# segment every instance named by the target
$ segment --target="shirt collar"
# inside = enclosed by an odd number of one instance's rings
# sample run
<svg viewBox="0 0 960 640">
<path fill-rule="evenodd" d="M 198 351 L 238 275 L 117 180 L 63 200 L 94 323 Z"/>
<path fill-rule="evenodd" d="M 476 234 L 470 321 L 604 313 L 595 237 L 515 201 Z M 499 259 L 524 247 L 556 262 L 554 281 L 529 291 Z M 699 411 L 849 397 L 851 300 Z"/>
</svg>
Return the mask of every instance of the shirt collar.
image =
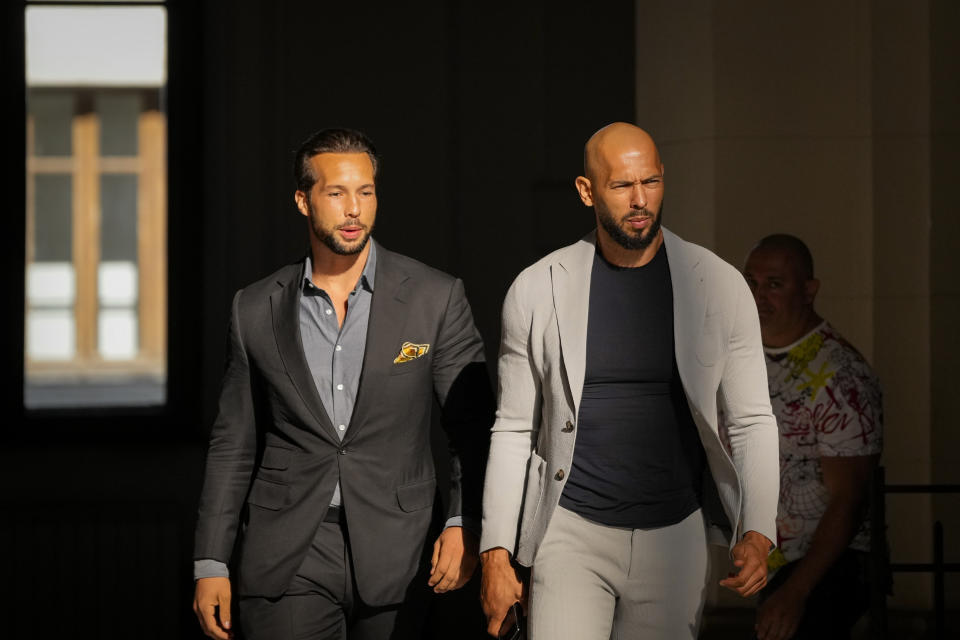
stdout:
<svg viewBox="0 0 960 640">
<path fill-rule="evenodd" d="M 788 353 L 799 345 L 806 341 L 814 334 L 822 331 L 826 329 L 828 325 L 827 320 L 823 319 L 818 325 L 796 340 L 792 343 L 783 347 L 762 347 L 765 353 L 773 357 Z"/>
<path fill-rule="evenodd" d="M 376 243 L 371 239 L 368 240 L 370 248 L 364 268 L 360 278 L 354 291 L 361 287 L 372 293 L 374 289 L 375 276 L 376 272 L 377 252 Z M 308 250 L 304 264 L 302 275 L 302 285 L 304 289 L 314 286 L 311 279 L 312 271 L 312 256 Z"/>
</svg>

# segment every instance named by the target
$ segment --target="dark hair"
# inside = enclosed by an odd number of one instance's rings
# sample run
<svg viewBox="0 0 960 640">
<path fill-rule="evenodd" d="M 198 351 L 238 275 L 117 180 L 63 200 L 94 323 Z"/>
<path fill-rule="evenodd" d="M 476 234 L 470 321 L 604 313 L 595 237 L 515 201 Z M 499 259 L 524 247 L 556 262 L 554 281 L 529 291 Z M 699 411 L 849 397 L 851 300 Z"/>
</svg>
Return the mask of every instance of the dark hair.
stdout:
<svg viewBox="0 0 960 640">
<path fill-rule="evenodd" d="M 811 252 L 807 246 L 802 240 L 795 236 L 787 234 L 772 234 L 761 239 L 753 249 L 772 249 L 779 250 L 791 253 L 796 260 L 796 265 L 800 273 L 804 279 L 809 280 L 814 278 L 814 264 Z"/>
<path fill-rule="evenodd" d="M 294 175 L 298 190 L 308 194 L 316 180 L 309 163 L 310 158 L 323 153 L 368 153 L 373 166 L 374 176 L 376 178 L 379 167 L 379 161 L 376 150 L 371 140 L 364 134 L 357 130 L 341 128 L 327 128 L 313 134 L 302 143 L 297 150 L 293 167 Z"/>
</svg>

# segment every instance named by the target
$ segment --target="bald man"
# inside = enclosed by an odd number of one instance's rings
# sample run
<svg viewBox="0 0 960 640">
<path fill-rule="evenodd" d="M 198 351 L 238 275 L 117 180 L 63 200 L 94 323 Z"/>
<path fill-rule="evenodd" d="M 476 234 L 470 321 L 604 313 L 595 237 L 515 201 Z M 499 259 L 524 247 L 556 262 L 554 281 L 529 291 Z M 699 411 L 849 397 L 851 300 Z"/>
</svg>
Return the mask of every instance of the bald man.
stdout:
<svg viewBox="0 0 960 640">
<path fill-rule="evenodd" d="M 522 272 L 510 288 L 503 305 L 498 407 L 484 492 L 481 555 L 483 570 L 482 599 L 490 634 L 496 636 L 512 603 L 521 602 L 528 612 L 528 635 L 535 640 L 633 638 L 676 640 L 697 636 L 707 580 L 707 539 L 713 530 L 729 548 L 736 571 L 720 583 L 746 597 L 758 592 L 766 583 L 766 559 L 775 535 L 778 476 L 776 423 L 770 409 L 757 309 L 740 273 L 705 249 L 682 240 L 661 226 L 665 170 L 653 139 L 633 124 L 613 123 L 594 134 L 584 148 L 584 174 L 574 182 L 582 202 L 594 210 L 597 229 L 573 245 L 555 251 Z M 732 456 L 726 453 L 717 434 L 718 403 L 730 418 Z"/>
<path fill-rule="evenodd" d="M 865 509 L 870 481 L 882 450 L 882 397 L 878 379 L 862 355 L 813 309 L 819 288 L 811 253 L 803 241 L 792 235 L 774 234 L 761 239 L 745 260 L 744 275 L 757 303 L 768 374 L 770 396 L 780 431 L 780 500 L 777 521 L 778 549 L 768 564 L 777 570 L 760 599 L 756 625 L 758 640 L 849 638 L 853 626 L 869 606 L 866 570 L 870 541 L 870 527 Z"/>
</svg>

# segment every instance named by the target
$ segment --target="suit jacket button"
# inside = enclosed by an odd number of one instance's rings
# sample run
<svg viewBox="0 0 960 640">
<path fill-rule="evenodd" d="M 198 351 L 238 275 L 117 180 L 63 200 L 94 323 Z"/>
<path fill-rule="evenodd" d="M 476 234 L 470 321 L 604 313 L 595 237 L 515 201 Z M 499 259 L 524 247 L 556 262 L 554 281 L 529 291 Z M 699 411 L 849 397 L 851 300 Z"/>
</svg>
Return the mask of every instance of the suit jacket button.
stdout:
<svg viewBox="0 0 960 640">
<path fill-rule="evenodd" d="M 345 455 L 347 452 L 346 448 L 342 448 L 338 450 L 338 454 L 341 455 Z"/>
<path fill-rule="evenodd" d="M 554 477 L 555 477 L 555 480 L 559 481 L 564 479 L 565 475 L 564 471 L 561 469 L 559 470 L 558 470 Z"/>
<path fill-rule="evenodd" d="M 561 431 L 565 433 L 569 433 L 573 431 L 574 430 L 574 426 L 572 422 L 568 420 L 565 425 L 565 426 L 561 428 Z"/>
</svg>

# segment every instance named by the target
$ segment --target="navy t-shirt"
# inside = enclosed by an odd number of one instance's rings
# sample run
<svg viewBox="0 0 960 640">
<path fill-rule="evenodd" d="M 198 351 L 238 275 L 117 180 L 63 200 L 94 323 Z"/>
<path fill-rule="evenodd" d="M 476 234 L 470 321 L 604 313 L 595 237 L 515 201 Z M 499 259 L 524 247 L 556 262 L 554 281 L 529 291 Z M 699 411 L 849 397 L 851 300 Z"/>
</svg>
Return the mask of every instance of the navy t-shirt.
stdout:
<svg viewBox="0 0 960 640">
<path fill-rule="evenodd" d="M 605 261 L 598 250 L 593 263 L 590 288 L 585 375 L 573 461 L 560 504 L 590 520 L 610 526 L 645 529 L 678 523 L 699 507 L 704 454 L 679 377 L 674 352 L 672 284 L 664 245 L 649 263 L 639 268 L 619 268 Z"/>
</svg>

